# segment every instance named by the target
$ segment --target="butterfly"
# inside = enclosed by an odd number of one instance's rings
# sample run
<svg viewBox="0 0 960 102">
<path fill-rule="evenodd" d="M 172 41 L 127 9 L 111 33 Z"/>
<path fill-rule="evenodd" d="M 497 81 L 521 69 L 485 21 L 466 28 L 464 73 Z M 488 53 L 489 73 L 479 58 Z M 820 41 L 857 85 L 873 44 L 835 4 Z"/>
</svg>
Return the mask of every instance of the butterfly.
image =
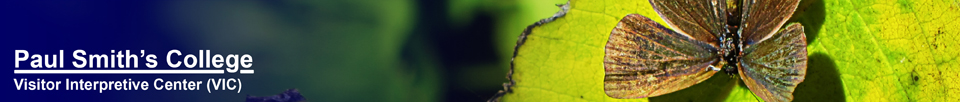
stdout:
<svg viewBox="0 0 960 102">
<path fill-rule="evenodd" d="M 803 82 L 807 66 L 806 40 L 802 24 L 792 23 L 783 26 L 797 7 L 800 0 L 750 0 L 736 1 L 714 0 L 649 0 L 655 10 L 669 26 L 668 28 L 646 17 L 636 14 L 630 14 L 623 18 L 612 31 L 605 47 L 604 66 L 605 70 L 604 91 L 608 96 L 616 98 L 641 98 L 657 96 L 681 90 L 703 81 L 722 69 L 729 74 L 737 74 L 751 91 L 765 101 L 792 101 L 794 90 L 799 83 Z"/>
</svg>

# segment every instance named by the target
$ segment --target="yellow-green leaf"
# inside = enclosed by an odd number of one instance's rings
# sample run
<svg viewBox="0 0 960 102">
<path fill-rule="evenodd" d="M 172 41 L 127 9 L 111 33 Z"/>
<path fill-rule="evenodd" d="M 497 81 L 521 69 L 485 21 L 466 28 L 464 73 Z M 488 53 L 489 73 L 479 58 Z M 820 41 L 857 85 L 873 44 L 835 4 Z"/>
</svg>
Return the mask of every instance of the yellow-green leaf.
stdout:
<svg viewBox="0 0 960 102">
<path fill-rule="evenodd" d="M 808 49 L 810 53 L 821 53 L 833 59 L 842 81 L 845 94 L 847 100 L 870 101 L 908 101 L 937 102 L 960 101 L 960 85 L 957 85 L 960 72 L 960 64 L 957 60 L 960 55 L 960 42 L 960 28 L 960 11 L 954 0 L 830 0 L 823 1 L 825 14 L 822 26 Z"/>
<path fill-rule="evenodd" d="M 960 80 L 960 61 L 960 20 L 960 1 L 951 0 L 804 0 L 789 22 L 799 22 L 803 24 L 808 38 L 809 65 L 806 80 L 798 86 L 794 95 L 797 101 L 960 101 Z M 502 97 L 502 101 L 648 101 L 648 99 L 615 99 L 606 96 L 603 90 L 603 47 L 612 29 L 621 18 L 628 14 L 636 13 L 653 19 L 660 23 L 665 24 L 650 6 L 648 0 L 603 0 L 591 1 L 571 0 L 569 9 L 566 15 L 555 20 L 533 28 L 522 45 L 516 51 L 512 79 L 515 83 L 509 87 L 510 91 Z M 719 73 L 706 81 L 683 90 L 649 99 L 654 101 L 761 101 L 744 86 L 738 77 Z M 513 36 L 521 32 L 510 32 L 514 34 L 500 34 Z M 545 3 L 541 5 L 554 5 L 551 3 Z"/>
</svg>

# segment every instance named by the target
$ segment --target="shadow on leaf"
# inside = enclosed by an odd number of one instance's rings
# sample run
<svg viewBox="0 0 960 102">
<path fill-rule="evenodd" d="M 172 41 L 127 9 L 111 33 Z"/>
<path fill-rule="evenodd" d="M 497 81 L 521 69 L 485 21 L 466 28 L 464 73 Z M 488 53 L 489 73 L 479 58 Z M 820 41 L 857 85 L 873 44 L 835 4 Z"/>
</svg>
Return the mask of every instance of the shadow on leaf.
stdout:
<svg viewBox="0 0 960 102">
<path fill-rule="evenodd" d="M 845 96 L 843 87 L 840 79 L 840 75 L 838 71 L 837 66 L 830 57 L 823 53 L 812 53 L 808 58 L 808 66 L 804 82 L 798 85 L 794 93 L 794 101 L 801 102 L 819 102 L 824 101 L 837 102 L 841 102 L 845 101 Z"/>
<path fill-rule="evenodd" d="M 807 38 L 807 43 L 809 44 L 817 39 L 820 30 L 824 22 L 825 15 L 825 11 L 824 4 L 821 0 L 802 0 L 799 4 L 795 12 L 788 21 L 788 23 L 795 22 L 800 22 L 804 27 L 804 32 Z M 784 24 L 785 27 L 788 24 Z"/>
</svg>

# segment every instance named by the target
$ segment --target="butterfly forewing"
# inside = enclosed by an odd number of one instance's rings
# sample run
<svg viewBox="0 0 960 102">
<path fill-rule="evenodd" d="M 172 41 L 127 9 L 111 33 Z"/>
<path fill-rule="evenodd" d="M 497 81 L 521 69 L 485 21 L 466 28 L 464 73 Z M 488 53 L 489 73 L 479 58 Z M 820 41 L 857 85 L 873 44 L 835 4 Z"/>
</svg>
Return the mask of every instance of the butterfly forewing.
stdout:
<svg viewBox="0 0 960 102">
<path fill-rule="evenodd" d="M 764 39 L 767 39 L 791 17 L 798 5 L 800 0 L 746 0 L 742 2 L 742 16 L 740 31 L 742 42 L 748 45 L 756 43 Z"/>
<path fill-rule="evenodd" d="M 765 100 L 770 101 L 789 101 L 793 99 L 792 93 L 798 84 L 804 80 L 807 64 L 807 56 L 805 36 L 801 24 L 797 23 L 793 23 L 782 29 L 771 38 L 760 42 L 754 45 L 747 46 L 744 50 L 744 54 L 741 60 L 740 74 L 744 82 L 753 93 Z"/>
<path fill-rule="evenodd" d="M 683 89 L 707 79 L 717 71 L 705 70 L 712 64 L 719 61 L 716 48 L 706 43 L 692 39 L 670 30 L 655 22 L 646 17 L 635 14 L 631 14 L 623 18 L 613 30 L 605 47 L 604 66 L 605 70 L 604 89 L 608 96 L 616 98 L 641 98 L 661 95 Z"/>
<path fill-rule="evenodd" d="M 686 34 L 698 40 L 717 46 L 720 34 L 724 34 L 725 30 L 724 26 L 727 19 L 725 14 L 726 6 L 726 0 L 650 0 L 651 4 L 657 12 L 672 29 L 682 34 Z"/>
</svg>

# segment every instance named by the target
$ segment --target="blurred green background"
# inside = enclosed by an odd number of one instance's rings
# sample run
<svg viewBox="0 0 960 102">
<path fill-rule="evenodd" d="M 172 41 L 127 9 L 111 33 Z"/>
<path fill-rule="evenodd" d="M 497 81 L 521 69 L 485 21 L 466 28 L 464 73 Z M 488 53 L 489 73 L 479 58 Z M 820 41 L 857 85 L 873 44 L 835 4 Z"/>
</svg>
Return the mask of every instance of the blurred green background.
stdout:
<svg viewBox="0 0 960 102">
<path fill-rule="evenodd" d="M 237 75 L 249 84 L 241 94 L 199 94 L 222 97 L 244 97 L 248 95 L 263 96 L 276 94 L 290 88 L 297 88 L 310 101 L 362 101 L 411 101 L 420 102 L 443 101 L 485 101 L 503 88 L 512 53 L 517 37 L 525 27 L 543 18 L 549 17 L 559 10 L 555 5 L 565 3 L 567 0 L 288 0 L 278 1 L 238 0 L 230 1 L 181 0 L 165 2 L 159 11 L 169 30 L 185 43 L 197 47 L 184 49 L 214 49 L 219 53 L 249 53 L 257 57 L 257 75 Z M 956 51 L 941 49 L 955 47 L 955 43 L 949 41 L 956 38 L 956 23 L 928 23 L 936 19 L 956 19 L 955 14 L 960 2 L 956 0 L 896 1 L 868 0 L 804 0 L 791 21 L 805 24 L 811 55 L 809 72 L 820 74 L 808 76 L 807 84 L 801 84 L 796 93 L 797 101 L 828 100 L 895 100 L 934 99 L 955 95 L 957 86 L 943 86 L 957 80 L 949 80 L 956 75 Z M 721 73 L 706 82 L 728 84 L 703 84 L 671 94 L 649 99 L 655 101 L 688 100 L 689 96 L 720 95 L 755 100 L 743 87 L 734 88 L 737 83 Z M 596 5 L 596 11 L 619 11 L 654 15 L 653 10 L 635 11 L 623 7 L 641 7 L 616 1 L 599 2 L 623 5 Z M 697 91 L 715 89 L 719 86 L 728 88 L 717 92 Z M 559 99 L 548 97 L 534 97 L 530 100 L 545 99 Z M 219 101 L 198 96 L 192 99 Z M 892 91 L 882 88 L 901 87 Z M 928 50 L 933 52 L 914 53 Z M 845 78 L 856 82 L 840 80 Z"/>
<path fill-rule="evenodd" d="M 532 24 L 541 18 L 548 17 L 558 10 L 555 4 L 562 4 L 565 0 L 360 0 L 284 0 L 280 1 L 264 0 L 211 1 L 203 0 L 168 1 L 160 11 L 171 32 L 191 45 L 196 44 L 197 48 L 214 49 L 223 53 L 250 53 L 257 57 L 257 75 L 241 76 L 249 85 L 244 88 L 244 93 L 256 96 L 274 95 L 289 88 L 297 88 L 310 101 L 318 102 L 329 101 L 414 101 L 419 102 L 442 101 L 484 101 L 503 88 L 511 54 L 517 37 L 526 25 Z M 213 94 L 225 97 L 242 97 L 246 94 Z"/>
</svg>

